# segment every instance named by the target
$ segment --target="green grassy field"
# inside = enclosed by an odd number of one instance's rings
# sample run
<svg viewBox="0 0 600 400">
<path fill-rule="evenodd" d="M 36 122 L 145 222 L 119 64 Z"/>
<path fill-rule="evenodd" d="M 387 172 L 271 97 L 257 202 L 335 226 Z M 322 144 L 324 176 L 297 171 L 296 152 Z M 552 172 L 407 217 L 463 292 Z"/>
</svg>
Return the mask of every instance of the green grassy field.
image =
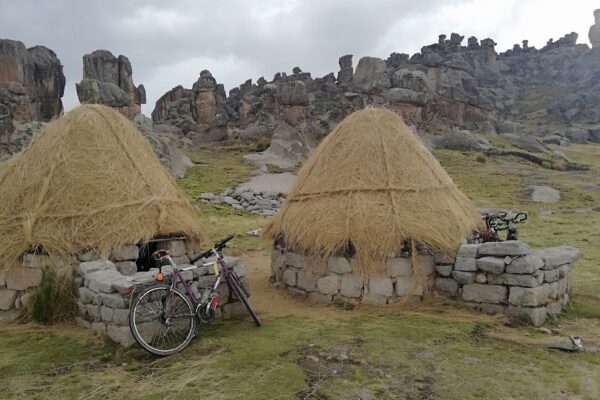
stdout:
<svg viewBox="0 0 600 400">
<path fill-rule="evenodd" d="M 481 207 L 525 209 L 531 215 L 520 231 L 523 239 L 538 247 L 567 243 L 578 247 L 583 255 L 576 265 L 576 294 L 570 307 L 557 319 L 546 324 L 558 332 L 551 335 L 534 328 L 510 324 L 503 316 L 491 317 L 466 311 L 451 304 L 429 304 L 418 307 L 363 307 L 350 311 L 299 304 L 267 285 L 269 242 L 242 234 L 263 224 L 266 219 L 226 207 L 195 203 L 211 241 L 233 232 L 241 235 L 229 250 L 232 254 L 241 255 L 257 278 L 252 283 L 254 301 L 265 325 L 259 329 L 247 321 L 230 321 L 205 328 L 182 354 L 159 360 L 136 348 L 123 349 L 87 331 L 71 326 L 14 325 L 0 329 L 0 398 L 65 399 L 191 399 L 209 397 L 215 399 L 356 399 L 361 395 L 381 399 L 600 399 L 600 354 L 559 352 L 545 349 L 545 345 L 575 333 L 582 336 L 586 345 L 600 347 L 600 275 L 599 266 L 600 211 L 589 211 L 585 216 L 575 213 L 576 209 L 600 207 L 600 190 L 585 189 L 582 184 L 600 181 L 600 145 L 573 145 L 564 150 L 573 161 L 590 164 L 590 172 L 564 172 L 547 170 L 514 158 L 488 158 L 485 163 L 477 161 L 475 154 L 439 150 L 436 155 L 461 188 Z M 201 191 L 219 192 L 247 178 L 253 169 L 240 162 L 245 149 L 225 148 L 215 152 L 199 151 L 192 156 L 199 164 L 178 182 L 192 200 Z M 558 204 L 542 205 L 529 201 L 528 185 L 546 184 L 560 189 L 564 197 Z M 552 211 L 551 215 L 540 214 L 540 209 Z"/>
</svg>

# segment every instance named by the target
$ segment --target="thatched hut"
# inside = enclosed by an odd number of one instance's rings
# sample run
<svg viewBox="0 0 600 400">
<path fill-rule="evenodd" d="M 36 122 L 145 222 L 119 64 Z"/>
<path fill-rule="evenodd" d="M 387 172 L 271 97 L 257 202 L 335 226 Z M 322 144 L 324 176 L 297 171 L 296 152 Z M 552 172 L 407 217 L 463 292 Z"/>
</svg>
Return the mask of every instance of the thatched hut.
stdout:
<svg viewBox="0 0 600 400">
<path fill-rule="evenodd" d="M 272 266 L 274 279 L 278 285 L 285 286 L 295 295 L 326 303 L 336 300 L 384 303 L 400 298 L 421 299 L 433 282 L 433 258 L 454 254 L 465 237 L 481 223 L 472 203 L 457 187 L 435 158 L 394 112 L 370 108 L 354 113 L 345 119 L 326 137 L 300 171 L 286 202 L 265 229 L 265 235 L 274 240 Z"/>
<path fill-rule="evenodd" d="M 150 145 L 129 120 L 111 108 L 99 105 L 83 105 L 47 125 L 25 150 L 13 157 L 0 168 L 0 279 L 0 310 L 16 306 L 20 297 L 40 282 L 43 268 L 54 266 L 77 268 L 79 262 L 109 257 L 129 275 L 136 273 L 142 259 L 144 248 L 161 246 L 154 241 L 177 238 L 184 239 L 191 243 L 202 241 L 203 234 L 196 212 L 156 157 Z M 185 255 L 185 242 L 177 243 L 169 242 L 168 246 L 176 245 L 179 257 Z"/>
</svg>

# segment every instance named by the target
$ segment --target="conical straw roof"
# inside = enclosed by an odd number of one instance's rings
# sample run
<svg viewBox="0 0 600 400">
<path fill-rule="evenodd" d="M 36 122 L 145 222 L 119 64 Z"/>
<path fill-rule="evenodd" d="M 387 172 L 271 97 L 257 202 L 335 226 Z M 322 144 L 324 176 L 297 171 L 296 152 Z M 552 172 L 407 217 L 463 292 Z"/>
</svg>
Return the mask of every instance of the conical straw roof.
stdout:
<svg viewBox="0 0 600 400">
<path fill-rule="evenodd" d="M 202 240 L 203 234 L 198 218 L 190 204 L 160 163 L 150 145 L 129 120 L 113 109 L 99 105 L 82 105 L 46 126 L 39 136 L 24 150 L 0 168 L 0 270 L 9 268 L 21 254 L 33 246 L 40 246 L 52 255 L 63 256 L 93 247 L 105 252 L 116 246 L 148 240 L 155 237 L 183 234 L 194 240 Z"/>
<path fill-rule="evenodd" d="M 388 110 L 368 108 L 354 113 L 342 121 L 323 141 L 301 169 L 286 202 L 265 229 L 265 235 L 275 240 L 282 240 L 290 250 L 325 257 L 344 250 L 351 242 L 358 258 L 368 265 L 385 259 L 398 253 L 404 244 L 411 243 L 445 254 L 453 254 L 467 235 L 482 223 L 472 203 L 457 187 L 435 158 L 409 129 L 398 115 Z"/>
</svg>

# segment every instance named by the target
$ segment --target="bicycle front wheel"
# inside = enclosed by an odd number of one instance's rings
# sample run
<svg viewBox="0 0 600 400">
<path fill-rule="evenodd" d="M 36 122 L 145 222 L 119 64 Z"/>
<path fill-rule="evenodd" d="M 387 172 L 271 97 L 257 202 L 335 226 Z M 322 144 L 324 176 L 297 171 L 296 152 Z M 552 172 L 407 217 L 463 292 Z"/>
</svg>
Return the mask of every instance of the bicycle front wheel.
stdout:
<svg viewBox="0 0 600 400">
<path fill-rule="evenodd" d="M 251 316 L 254 321 L 256 325 L 260 327 L 262 325 L 258 317 L 255 312 L 252 308 L 250 304 L 246 295 L 246 290 L 242 287 L 238 277 L 233 272 L 228 275 L 227 281 L 235 296 L 245 307 Z"/>
<path fill-rule="evenodd" d="M 194 335 L 196 327 L 196 321 L 191 302 L 180 290 L 166 286 L 151 287 L 143 291 L 135 300 L 130 309 L 130 326 L 132 334 L 140 346 L 150 353 L 160 356 L 166 356 L 174 354 L 184 349 L 190 342 Z"/>
</svg>

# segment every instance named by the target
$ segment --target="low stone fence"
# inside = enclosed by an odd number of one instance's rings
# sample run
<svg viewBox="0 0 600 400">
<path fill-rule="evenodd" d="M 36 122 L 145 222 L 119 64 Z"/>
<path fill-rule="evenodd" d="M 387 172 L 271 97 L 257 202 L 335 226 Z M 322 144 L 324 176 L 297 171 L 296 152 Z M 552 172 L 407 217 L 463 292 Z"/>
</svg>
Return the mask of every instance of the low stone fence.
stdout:
<svg viewBox="0 0 600 400">
<path fill-rule="evenodd" d="M 296 253 L 276 245 L 272 248 L 272 279 L 274 286 L 285 289 L 294 297 L 315 304 L 345 303 L 350 304 L 384 304 L 405 301 L 409 303 L 417 303 L 422 301 L 434 284 L 434 258 L 429 255 L 420 255 L 416 257 L 416 266 L 413 266 L 412 257 L 399 257 L 391 259 L 379 269 L 364 276 L 360 274 L 361 269 L 357 259 L 350 257 L 332 257 L 328 259 L 318 258 Z"/>
<path fill-rule="evenodd" d="M 286 195 L 282 193 L 266 192 L 268 191 L 255 192 L 248 189 L 237 188 L 236 190 L 228 189 L 219 195 L 208 193 L 201 193 L 198 197 L 198 199 L 205 202 L 221 204 L 227 204 L 236 209 L 243 209 L 249 212 L 265 216 L 273 216 L 285 201 Z"/>
<path fill-rule="evenodd" d="M 460 247 L 455 263 L 438 262 L 435 267 L 437 274 L 435 286 L 442 295 L 458 300 L 468 307 L 492 314 L 505 313 L 537 326 L 543 324 L 547 318 L 558 315 L 573 293 L 573 266 L 580 254 L 578 250 L 569 246 L 562 246 L 534 251 L 523 241 L 506 241 L 480 244 L 465 244 Z"/>
<path fill-rule="evenodd" d="M 77 270 L 78 274 L 76 280 L 78 299 L 78 314 L 77 321 L 79 325 L 104 334 L 124 346 L 129 346 L 135 342 L 130 330 L 129 325 L 129 289 L 137 285 L 143 285 L 153 282 L 158 272 L 158 268 L 126 275 L 122 273 L 126 264 L 137 258 L 137 246 L 124 246 L 111 254 L 111 260 L 101 259 L 80 263 Z M 205 289 L 213 286 L 217 278 L 208 266 L 199 268 L 182 273 L 182 277 L 201 293 Z M 220 303 L 217 312 L 217 317 L 232 317 L 243 312 L 242 305 L 231 298 L 226 284 L 221 284 L 220 289 Z M 183 242 L 168 241 L 161 244 L 161 248 L 175 249 L 172 259 L 181 267 L 190 266 Z M 246 269 L 238 258 L 225 257 L 225 262 L 234 268 L 239 277 L 244 281 Z M 172 272 L 172 266 L 164 266 L 161 271 L 168 273 Z M 200 260 L 199 263 L 206 263 L 211 260 Z"/>
</svg>

